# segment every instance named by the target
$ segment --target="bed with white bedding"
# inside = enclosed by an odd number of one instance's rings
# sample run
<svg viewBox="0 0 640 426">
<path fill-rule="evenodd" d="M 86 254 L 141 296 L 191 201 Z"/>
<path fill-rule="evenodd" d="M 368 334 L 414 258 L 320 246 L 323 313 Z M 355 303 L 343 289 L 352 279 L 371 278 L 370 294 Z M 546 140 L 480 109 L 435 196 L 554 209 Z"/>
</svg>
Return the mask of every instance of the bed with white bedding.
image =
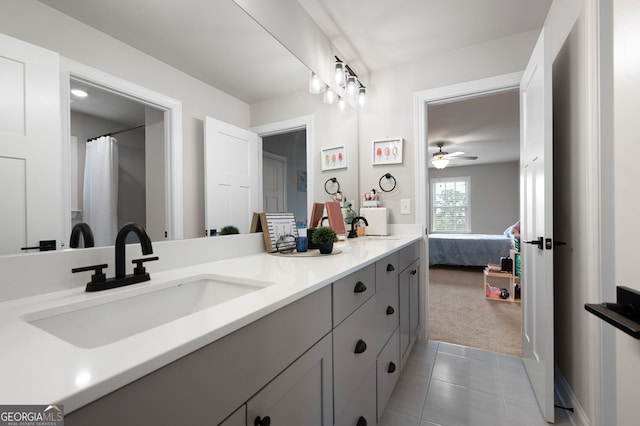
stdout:
<svg viewBox="0 0 640 426">
<path fill-rule="evenodd" d="M 513 240 L 502 234 L 438 234 L 429 234 L 429 265 L 484 266 L 491 263 L 500 263 L 500 258 L 509 256 Z"/>
</svg>

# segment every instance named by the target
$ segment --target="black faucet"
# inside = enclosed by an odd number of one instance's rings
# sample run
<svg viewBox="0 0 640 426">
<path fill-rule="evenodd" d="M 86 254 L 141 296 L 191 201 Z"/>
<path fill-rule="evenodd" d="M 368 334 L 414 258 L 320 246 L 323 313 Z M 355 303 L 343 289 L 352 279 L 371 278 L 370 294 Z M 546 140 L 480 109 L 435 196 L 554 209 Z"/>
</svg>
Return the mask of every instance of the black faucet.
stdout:
<svg viewBox="0 0 640 426">
<path fill-rule="evenodd" d="M 358 216 L 354 217 L 351 223 L 351 229 L 349 233 L 347 238 L 355 238 L 357 237 L 357 233 L 355 227 L 357 223 L 361 220 L 364 222 L 365 226 L 368 226 L 368 222 L 366 218 L 361 216 Z"/>
<path fill-rule="evenodd" d="M 79 248 L 80 235 L 82 235 L 85 248 L 93 247 L 95 246 L 93 233 L 89 225 L 85 223 L 77 223 L 72 229 L 70 239 L 70 248 Z"/>
<path fill-rule="evenodd" d="M 150 275 L 146 271 L 143 265 L 144 262 L 158 260 L 158 256 L 138 259 L 134 259 L 132 263 L 136 264 L 132 275 L 126 275 L 125 266 L 125 258 L 126 240 L 129 233 L 132 232 L 136 234 L 139 240 L 144 255 L 148 255 L 153 253 L 151 241 L 146 231 L 141 225 L 134 223 L 126 223 L 119 231 L 116 238 L 115 247 L 115 277 L 107 279 L 102 270 L 107 267 L 107 264 L 103 264 L 72 269 L 72 272 L 95 271 L 91 278 L 91 282 L 87 283 L 86 291 L 91 292 L 115 288 L 142 282 L 150 280 Z"/>
</svg>

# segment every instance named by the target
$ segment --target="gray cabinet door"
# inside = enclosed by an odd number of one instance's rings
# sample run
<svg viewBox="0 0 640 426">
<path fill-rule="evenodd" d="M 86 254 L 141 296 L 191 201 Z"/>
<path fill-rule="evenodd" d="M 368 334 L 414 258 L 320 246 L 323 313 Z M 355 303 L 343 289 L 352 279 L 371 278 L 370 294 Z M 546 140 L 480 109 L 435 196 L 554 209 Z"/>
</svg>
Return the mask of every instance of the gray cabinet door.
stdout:
<svg viewBox="0 0 640 426">
<path fill-rule="evenodd" d="M 419 328 L 419 320 L 420 316 L 419 309 L 419 301 L 420 297 L 419 286 L 420 275 L 419 266 L 419 261 L 416 261 L 413 265 L 409 267 L 409 324 L 410 334 L 412 338 L 416 338 Z"/>
<path fill-rule="evenodd" d="M 403 361 L 408 357 L 408 350 L 410 346 L 411 335 L 410 324 L 410 314 L 411 316 L 410 306 L 411 302 L 410 297 L 410 273 L 411 269 L 407 268 L 399 274 L 399 295 L 400 319 L 399 333 L 400 351 Z"/>
<path fill-rule="evenodd" d="M 281 426 L 329 426 L 333 424 L 332 383 L 332 339 L 330 333 L 308 351 L 247 402 L 247 426 L 254 426 L 268 417 L 271 424 Z"/>
<path fill-rule="evenodd" d="M 246 419 L 246 405 L 242 405 L 239 409 L 226 419 L 226 420 L 219 424 L 219 426 L 245 426 L 247 422 Z"/>
</svg>

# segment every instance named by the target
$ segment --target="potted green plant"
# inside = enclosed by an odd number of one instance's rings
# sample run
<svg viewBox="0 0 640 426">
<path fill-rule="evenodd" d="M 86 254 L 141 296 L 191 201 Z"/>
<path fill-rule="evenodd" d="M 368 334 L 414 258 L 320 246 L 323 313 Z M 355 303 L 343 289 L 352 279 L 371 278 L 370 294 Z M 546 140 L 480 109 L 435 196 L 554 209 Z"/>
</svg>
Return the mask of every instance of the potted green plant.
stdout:
<svg viewBox="0 0 640 426">
<path fill-rule="evenodd" d="M 336 232 L 332 228 L 328 227 L 320 227 L 316 228 L 312 236 L 312 242 L 318 246 L 320 253 L 325 254 L 331 254 L 333 247 L 333 243 L 337 242 L 338 240 Z"/>
<path fill-rule="evenodd" d="M 218 234 L 219 235 L 224 235 L 239 234 L 239 230 L 238 228 L 234 226 L 229 225 L 223 227 Z"/>
</svg>

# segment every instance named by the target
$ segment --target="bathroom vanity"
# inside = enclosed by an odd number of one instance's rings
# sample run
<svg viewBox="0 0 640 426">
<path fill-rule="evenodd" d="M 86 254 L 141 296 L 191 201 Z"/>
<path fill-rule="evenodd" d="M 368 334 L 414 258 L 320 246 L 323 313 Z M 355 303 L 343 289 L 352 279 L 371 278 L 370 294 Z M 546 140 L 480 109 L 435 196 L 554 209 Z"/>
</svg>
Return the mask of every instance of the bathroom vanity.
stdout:
<svg viewBox="0 0 640 426">
<path fill-rule="evenodd" d="M 152 273 L 150 282 L 90 295 L 77 288 L 3 302 L 0 307 L 3 323 L 8 325 L 0 331 L 2 340 L 22 339 L 1 356 L 3 375 L 8 377 L 0 396 L 3 403 L 64 403 L 68 425 L 154 424 L 269 425 L 331 425 L 376 424 L 385 407 L 420 327 L 419 261 L 421 240 L 419 233 L 382 238 L 360 238 L 338 243 L 343 253 L 320 257 L 290 258 L 258 253 Z M 153 301 L 154 308 L 144 315 L 161 318 L 158 323 L 105 340 L 60 334 L 63 322 L 48 330 L 33 323 L 70 314 L 79 309 L 101 309 L 117 318 L 134 299 Z M 184 293 L 179 288 L 221 277 L 244 286 L 257 287 L 221 303 L 195 307 L 190 313 L 164 318 L 165 312 L 180 308 Z M 92 325 L 97 333 L 111 333 L 114 326 L 107 320 Z M 167 302 L 158 295 L 165 290 L 174 292 Z"/>
</svg>

